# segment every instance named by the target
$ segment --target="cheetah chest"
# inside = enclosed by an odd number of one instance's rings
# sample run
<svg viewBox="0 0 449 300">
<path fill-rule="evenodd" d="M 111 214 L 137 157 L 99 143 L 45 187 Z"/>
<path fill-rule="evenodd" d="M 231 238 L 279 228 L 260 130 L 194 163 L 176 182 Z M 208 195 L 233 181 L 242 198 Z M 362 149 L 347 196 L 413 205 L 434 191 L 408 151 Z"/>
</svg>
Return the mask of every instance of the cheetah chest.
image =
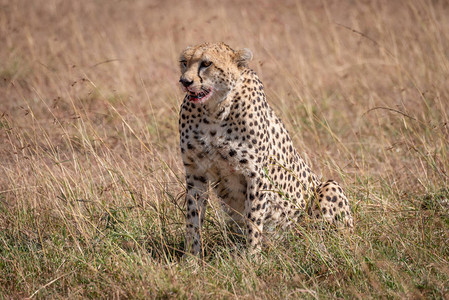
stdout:
<svg viewBox="0 0 449 300">
<path fill-rule="evenodd" d="M 210 121 L 203 116 L 201 118 L 191 119 L 189 123 L 181 129 L 181 148 L 186 150 L 182 153 L 185 164 L 193 164 L 199 172 L 209 180 L 220 198 L 226 202 L 232 209 L 239 212 L 243 212 L 246 195 L 247 182 L 244 175 L 248 170 L 248 166 L 244 166 L 240 163 L 241 159 L 238 155 L 233 155 L 233 150 L 242 147 L 242 142 L 239 138 L 238 132 L 229 132 L 229 128 L 221 123 L 215 123 Z"/>
</svg>

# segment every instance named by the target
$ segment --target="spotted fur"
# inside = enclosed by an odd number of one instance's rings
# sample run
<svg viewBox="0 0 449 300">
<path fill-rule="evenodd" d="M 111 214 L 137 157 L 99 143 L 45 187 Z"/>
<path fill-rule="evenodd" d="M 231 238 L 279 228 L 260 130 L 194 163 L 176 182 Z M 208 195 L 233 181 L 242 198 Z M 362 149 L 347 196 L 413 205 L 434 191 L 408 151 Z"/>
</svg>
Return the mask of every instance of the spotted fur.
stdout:
<svg viewBox="0 0 449 300">
<path fill-rule="evenodd" d="M 281 121 L 267 103 L 263 85 L 253 70 L 247 68 L 253 54 L 247 49 L 236 51 L 222 43 L 210 44 L 206 43 L 185 49 L 180 57 L 181 71 L 181 82 L 187 94 L 181 106 L 179 122 L 181 152 L 185 168 L 187 189 L 186 198 L 187 207 L 186 218 L 186 239 L 188 250 L 197 255 L 201 250 L 201 230 L 208 198 L 207 192 L 210 184 L 224 204 L 233 219 L 246 224 L 248 245 L 251 251 L 256 251 L 260 248 L 264 227 L 288 227 L 294 222 L 301 221 L 304 211 L 314 218 L 321 218 L 340 227 L 353 227 L 353 220 L 348 201 L 341 188 L 334 180 L 322 182 L 311 170 L 295 149 L 288 133 Z"/>
</svg>

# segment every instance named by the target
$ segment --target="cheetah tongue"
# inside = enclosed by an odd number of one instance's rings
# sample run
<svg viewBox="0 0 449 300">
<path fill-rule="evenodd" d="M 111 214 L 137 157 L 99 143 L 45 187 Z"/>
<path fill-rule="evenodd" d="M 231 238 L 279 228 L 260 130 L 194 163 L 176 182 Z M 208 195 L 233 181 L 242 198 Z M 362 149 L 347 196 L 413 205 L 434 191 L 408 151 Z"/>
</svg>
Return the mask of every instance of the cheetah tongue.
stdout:
<svg viewBox="0 0 449 300">
<path fill-rule="evenodd" d="M 198 101 L 200 100 L 209 94 L 210 93 L 205 91 L 203 92 L 197 93 L 189 92 L 188 96 L 190 101 Z"/>
</svg>

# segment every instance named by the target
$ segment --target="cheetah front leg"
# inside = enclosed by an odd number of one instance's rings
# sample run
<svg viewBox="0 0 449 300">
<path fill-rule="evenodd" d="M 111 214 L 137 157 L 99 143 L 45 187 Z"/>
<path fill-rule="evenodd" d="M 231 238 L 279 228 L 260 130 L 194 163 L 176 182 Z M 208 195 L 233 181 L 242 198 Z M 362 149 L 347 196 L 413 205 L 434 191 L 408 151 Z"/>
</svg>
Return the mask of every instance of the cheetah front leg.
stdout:
<svg viewBox="0 0 449 300">
<path fill-rule="evenodd" d="M 263 223 L 265 216 L 266 212 L 266 208 L 267 194 L 262 189 L 263 181 L 264 179 L 260 177 L 256 177 L 254 178 L 250 178 L 247 183 L 247 191 L 245 205 L 245 215 L 247 219 L 247 239 L 249 251 L 251 253 L 256 253 L 260 251 L 261 247 L 263 228 Z"/>
<path fill-rule="evenodd" d="M 194 255 L 202 254 L 202 242 L 201 229 L 204 218 L 208 196 L 208 186 L 207 179 L 202 175 L 197 175 L 186 167 L 186 181 L 187 185 L 186 202 L 186 252 L 189 252 Z"/>
</svg>

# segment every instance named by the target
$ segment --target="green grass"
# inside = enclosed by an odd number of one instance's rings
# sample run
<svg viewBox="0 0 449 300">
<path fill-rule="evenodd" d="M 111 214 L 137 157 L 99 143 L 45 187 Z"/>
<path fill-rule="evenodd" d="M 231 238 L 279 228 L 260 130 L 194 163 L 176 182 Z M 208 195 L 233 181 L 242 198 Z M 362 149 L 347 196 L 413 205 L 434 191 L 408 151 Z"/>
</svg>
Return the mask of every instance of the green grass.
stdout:
<svg viewBox="0 0 449 300">
<path fill-rule="evenodd" d="M 270 298 L 301 297 L 343 297 L 369 294 L 373 297 L 407 297 L 412 296 L 443 297 L 447 291 L 448 273 L 446 259 L 449 253 L 447 242 L 449 236 L 447 216 L 437 210 L 410 209 L 393 214 L 376 210 L 357 215 L 359 219 L 355 234 L 350 237 L 337 234 L 332 231 L 313 231 L 297 228 L 286 234 L 283 240 L 268 245 L 260 258 L 246 256 L 243 242 L 222 234 L 223 228 L 215 222 L 212 213 L 208 215 L 204 240 L 207 254 L 203 262 L 186 261 L 181 258 L 183 246 L 182 221 L 177 205 L 168 202 L 152 209 L 138 207 L 106 207 L 98 203 L 72 202 L 66 204 L 73 215 L 66 212 L 63 217 L 38 215 L 31 209 L 21 210 L 21 215 L 13 216 L 2 206 L 2 214 L 22 225 L 1 232 L 2 286 L 11 291 L 27 291 L 34 293 L 34 289 L 42 288 L 37 294 L 44 297 L 54 297 L 58 295 L 93 297 L 179 297 L 202 297 L 209 295 L 223 297 L 253 295 Z M 78 217 L 83 210 L 82 221 Z"/>
</svg>

